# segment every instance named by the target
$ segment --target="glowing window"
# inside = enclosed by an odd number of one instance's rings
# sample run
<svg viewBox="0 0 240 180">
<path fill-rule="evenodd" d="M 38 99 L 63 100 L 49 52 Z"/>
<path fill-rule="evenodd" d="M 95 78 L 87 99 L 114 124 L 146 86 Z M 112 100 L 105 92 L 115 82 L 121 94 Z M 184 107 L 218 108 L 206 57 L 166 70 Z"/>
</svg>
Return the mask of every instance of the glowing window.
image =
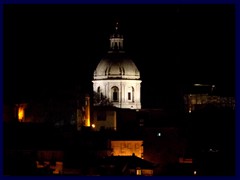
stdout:
<svg viewBox="0 0 240 180">
<path fill-rule="evenodd" d="M 141 175 L 141 169 L 137 169 L 136 171 L 136 175 Z"/>
<path fill-rule="evenodd" d="M 24 108 L 23 107 L 19 107 L 18 112 L 18 119 L 19 121 L 23 121 L 24 115 Z"/>
</svg>

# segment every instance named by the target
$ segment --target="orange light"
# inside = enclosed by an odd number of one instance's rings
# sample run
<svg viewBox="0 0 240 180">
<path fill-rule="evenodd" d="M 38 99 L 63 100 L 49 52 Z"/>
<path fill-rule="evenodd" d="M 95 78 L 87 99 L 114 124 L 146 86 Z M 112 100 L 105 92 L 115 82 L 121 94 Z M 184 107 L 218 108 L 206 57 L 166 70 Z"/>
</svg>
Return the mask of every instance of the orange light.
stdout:
<svg viewBox="0 0 240 180">
<path fill-rule="evenodd" d="M 92 124 L 92 128 L 95 128 L 95 124 Z"/>
<path fill-rule="evenodd" d="M 23 107 L 19 107 L 18 112 L 18 120 L 21 121 L 24 119 L 24 108 Z"/>
<path fill-rule="evenodd" d="M 87 94 L 87 96 L 85 96 L 85 125 L 86 127 L 90 127 L 90 98 Z"/>
</svg>

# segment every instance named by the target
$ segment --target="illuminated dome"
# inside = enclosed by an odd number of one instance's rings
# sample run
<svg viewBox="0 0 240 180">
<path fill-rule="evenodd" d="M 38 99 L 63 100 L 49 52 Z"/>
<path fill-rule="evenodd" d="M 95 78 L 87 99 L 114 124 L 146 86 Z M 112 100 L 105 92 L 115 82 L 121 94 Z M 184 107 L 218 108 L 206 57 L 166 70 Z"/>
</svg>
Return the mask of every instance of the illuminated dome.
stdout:
<svg viewBox="0 0 240 180">
<path fill-rule="evenodd" d="M 141 109 L 141 100 L 140 102 L 141 94 L 140 90 L 141 86 L 140 73 L 138 69 L 132 60 L 128 58 L 123 49 L 123 37 L 118 31 L 118 22 L 115 27 L 115 33 L 110 36 L 110 49 L 105 57 L 101 59 L 94 72 L 93 77 L 93 91 L 95 92 L 96 98 L 95 106 L 99 105 L 104 104 L 106 98 L 113 106 L 120 108 Z"/>
<path fill-rule="evenodd" d="M 109 52 L 107 56 L 100 61 L 94 73 L 94 79 L 110 79 L 114 78 L 119 79 L 140 79 L 140 73 L 134 62 L 123 53 L 115 52 Z"/>
</svg>

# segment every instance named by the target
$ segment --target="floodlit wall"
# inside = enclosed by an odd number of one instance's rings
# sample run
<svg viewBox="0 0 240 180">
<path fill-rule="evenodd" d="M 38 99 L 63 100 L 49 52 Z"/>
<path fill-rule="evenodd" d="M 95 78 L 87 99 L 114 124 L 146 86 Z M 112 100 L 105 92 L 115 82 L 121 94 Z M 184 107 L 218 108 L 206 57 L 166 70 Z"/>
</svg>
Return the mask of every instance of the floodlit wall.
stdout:
<svg viewBox="0 0 240 180">
<path fill-rule="evenodd" d="M 113 154 L 113 156 L 132 156 L 133 154 L 138 157 L 141 158 L 143 158 L 143 141 L 141 140 L 111 140 L 111 147 Z"/>
</svg>

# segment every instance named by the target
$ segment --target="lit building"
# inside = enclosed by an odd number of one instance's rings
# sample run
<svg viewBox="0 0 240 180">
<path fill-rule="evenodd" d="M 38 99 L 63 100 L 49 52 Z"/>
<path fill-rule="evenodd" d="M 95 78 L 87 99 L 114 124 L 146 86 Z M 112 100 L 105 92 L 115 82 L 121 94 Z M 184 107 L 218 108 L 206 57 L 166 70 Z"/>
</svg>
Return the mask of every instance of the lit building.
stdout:
<svg viewBox="0 0 240 180">
<path fill-rule="evenodd" d="M 205 106 L 208 104 L 210 104 L 221 107 L 228 107 L 234 109 L 235 109 L 235 98 L 233 97 L 225 97 L 214 95 L 215 85 L 201 84 L 194 84 L 192 88 L 191 92 L 188 93 L 184 95 L 184 99 L 186 108 L 186 110 L 190 113 L 198 108 L 200 108 Z"/>
<path fill-rule="evenodd" d="M 114 107 L 102 108 L 101 107 L 97 108 L 95 106 L 95 108 L 93 113 L 92 128 L 97 131 L 104 129 L 118 130 L 117 129 L 117 112 Z"/>
<path fill-rule="evenodd" d="M 143 140 L 111 140 L 110 143 L 111 143 L 112 155 L 115 156 L 132 156 L 134 154 L 136 157 L 143 158 Z"/>
<path fill-rule="evenodd" d="M 115 32 L 110 38 L 110 49 L 107 54 L 99 63 L 96 68 L 94 72 L 93 81 L 93 90 L 98 97 L 99 97 L 98 101 L 93 104 L 96 105 L 101 105 L 101 100 L 106 99 L 114 106 L 120 108 L 141 109 L 140 92 L 141 82 L 140 77 L 140 73 L 134 62 L 129 58 L 127 57 L 123 48 L 123 36 L 119 33 L 118 28 L 118 22 L 115 28 Z"/>
<path fill-rule="evenodd" d="M 126 131 L 132 132 L 133 130 L 134 129 L 138 127 L 139 123 L 138 124 L 137 114 L 136 110 L 130 109 L 122 109 L 111 106 L 105 107 L 107 106 L 95 106 L 91 114 L 92 115 L 91 122 L 92 129 L 96 131 L 103 130 L 110 130 L 122 132 L 128 132 Z"/>
</svg>

